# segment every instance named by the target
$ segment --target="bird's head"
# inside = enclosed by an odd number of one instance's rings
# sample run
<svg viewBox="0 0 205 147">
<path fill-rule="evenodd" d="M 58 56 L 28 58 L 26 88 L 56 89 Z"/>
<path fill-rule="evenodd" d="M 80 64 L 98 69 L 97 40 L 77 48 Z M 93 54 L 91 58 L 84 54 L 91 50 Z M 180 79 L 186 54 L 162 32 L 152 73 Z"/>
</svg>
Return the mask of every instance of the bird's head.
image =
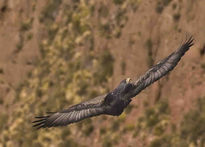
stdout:
<svg viewBox="0 0 205 147">
<path fill-rule="evenodd" d="M 127 78 L 122 81 L 121 82 L 118 87 L 122 93 L 127 93 L 133 86 L 132 87 L 132 82 L 131 78 Z"/>
<path fill-rule="evenodd" d="M 119 99 L 120 98 L 121 98 L 127 95 L 130 91 L 131 89 L 132 91 L 133 85 L 130 78 L 128 78 L 123 80 L 122 80 L 118 86 L 117 88 L 116 88 L 106 96 L 105 100 L 105 104 L 106 103 L 110 105 L 111 104 L 115 104 L 115 101 L 116 103 Z"/>
<path fill-rule="evenodd" d="M 127 78 L 123 80 L 122 80 L 119 85 L 120 86 L 121 85 L 125 85 L 131 82 L 132 81 L 131 78 Z"/>
</svg>

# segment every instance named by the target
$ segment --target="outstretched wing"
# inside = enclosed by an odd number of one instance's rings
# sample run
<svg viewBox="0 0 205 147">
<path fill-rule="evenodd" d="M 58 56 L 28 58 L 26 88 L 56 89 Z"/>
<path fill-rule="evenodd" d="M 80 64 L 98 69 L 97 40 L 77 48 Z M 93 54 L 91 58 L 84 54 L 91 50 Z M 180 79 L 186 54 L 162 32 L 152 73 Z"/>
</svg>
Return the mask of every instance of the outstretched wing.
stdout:
<svg viewBox="0 0 205 147">
<path fill-rule="evenodd" d="M 70 108 L 67 109 L 59 112 L 53 113 L 47 113 L 50 115 L 46 116 L 40 116 L 35 118 L 38 119 L 32 122 L 33 123 L 35 124 L 32 126 L 37 128 L 37 129 L 50 127 L 63 126 L 68 125 L 68 124 L 80 121 L 86 118 L 102 114 L 104 113 L 104 109 L 103 105 L 104 99 L 106 96 L 107 95 L 103 95 L 95 98 L 81 103 L 70 107 Z"/>
<path fill-rule="evenodd" d="M 144 89 L 154 82 L 156 81 L 165 75 L 175 67 L 180 60 L 183 55 L 184 55 L 186 51 L 188 51 L 190 47 L 194 44 L 193 41 L 194 40 L 192 36 L 184 42 L 178 49 L 167 57 L 162 60 L 155 65 L 150 69 L 142 76 L 135 82 L 133 83 L 135 88 L 134 89 L 132 95 L 133 96 L 137 95 L 139 93 Z"/>
</svg>

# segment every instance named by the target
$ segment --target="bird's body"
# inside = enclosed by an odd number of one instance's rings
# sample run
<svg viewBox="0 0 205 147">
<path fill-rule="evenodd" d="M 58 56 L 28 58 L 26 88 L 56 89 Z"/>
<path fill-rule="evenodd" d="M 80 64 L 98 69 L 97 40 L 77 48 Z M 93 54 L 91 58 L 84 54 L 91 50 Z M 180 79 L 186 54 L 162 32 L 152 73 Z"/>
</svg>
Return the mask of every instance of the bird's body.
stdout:
<svg viewBox="0 0 205 147">
<path fill-rule="evenodd" d="M 111 92 L 107 94 L 104 100 L 105 110 L 105 114 L 118 116 L 119 115 L 123 112 L 124 108 L 131 102 L 131 97 L 128 96 L 130 95 L 125 95 L 132 89 L 134 85 L 128 82 L 131 80 L 127 79 L 121 82 L 118 87 Z"/>
<path fill-rule="evenodd" d="M 187 41 L 180 46 L 177 50 L 164 59 L 162 60 L 151 68 L 142 76 L 136 81 L 132 81 L 128 78 L 122 81 L 119 86 L 109 93 L 81 103 L 59 112 L 49 114 L 48 116 L 44 116 L 36 117 L 38 119 L 34 121 L 34 127 L 41 128 L 61 126 L 67 125 L 71 123 L 77 122 L 86 118 L 103 114 L 116 116 L 120 115 L 130 102 L 131 102 L 132 98 L 138 94 L 144 89 L 165 75 L 175 67 L 187 50 L 193 45 L 193 40 L 191 36 Z"/>
</svg>

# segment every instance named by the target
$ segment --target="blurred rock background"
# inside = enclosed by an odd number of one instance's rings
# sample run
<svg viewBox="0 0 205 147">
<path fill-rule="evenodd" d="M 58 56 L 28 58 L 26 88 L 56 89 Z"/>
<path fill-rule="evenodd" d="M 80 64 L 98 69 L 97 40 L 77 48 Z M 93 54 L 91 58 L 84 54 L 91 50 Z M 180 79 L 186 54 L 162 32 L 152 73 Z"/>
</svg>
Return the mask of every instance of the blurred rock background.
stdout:
<svg viewBox="0 0 205 147">
<path fill-rule="evenodd" d="M 76 147 L 86 146 L 101 147 L 110 147 L 114 146 L 125 147 L 194 147 L 205 146 L 205 56 L 205 0 L 113 0 L 109 1 L 101 0 L 17 0 L 0 0 L 0 128 L 0 146 L 11 147 L 69 146 Z M 77 103 L 107 92 L 117 86 L 122 79 L 129 77 L 136 79 L 151 66 L 174 51 L 191 33 L 195 39 L 195 44 L 171 73 L 136 96 L 123 114 L 118 117 L 102 116 L 90 119 L 62 128 L 56 128 L 37 130 L 33 129 L 31 123 L 36 115 L 45 114 L 46 111 L 57 111 Z"/>
</svg>

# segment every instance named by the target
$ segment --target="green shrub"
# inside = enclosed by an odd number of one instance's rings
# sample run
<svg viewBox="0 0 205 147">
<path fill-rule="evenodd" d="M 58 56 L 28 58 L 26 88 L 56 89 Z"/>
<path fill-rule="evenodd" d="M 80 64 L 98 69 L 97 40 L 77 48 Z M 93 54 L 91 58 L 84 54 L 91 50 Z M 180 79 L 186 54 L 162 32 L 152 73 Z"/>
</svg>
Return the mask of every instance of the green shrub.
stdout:
<svg viewBox="0 0 205 147">
<path fill-rule="evenodd" d="M 114 3 L 118 5 L 122 4 L 125 0 L 113 0 Z"/>
<path fill-rule="evenodd" d="M 178 22 L 181 16 L 180 13 L 177 13 L 173 15 L 173 18 L 175 22 Z"/>
<path fill-rule="evenodd" d="M 146 47 L 148 51 L 148 65 L 151 66 L 153 65 L 154 61 L 152 56 L 153 56 L 152 50 L 153 46 L 153 44 L 151 38 L 147 39 L 147 40 L 145 44 Z"/>
</svg>

